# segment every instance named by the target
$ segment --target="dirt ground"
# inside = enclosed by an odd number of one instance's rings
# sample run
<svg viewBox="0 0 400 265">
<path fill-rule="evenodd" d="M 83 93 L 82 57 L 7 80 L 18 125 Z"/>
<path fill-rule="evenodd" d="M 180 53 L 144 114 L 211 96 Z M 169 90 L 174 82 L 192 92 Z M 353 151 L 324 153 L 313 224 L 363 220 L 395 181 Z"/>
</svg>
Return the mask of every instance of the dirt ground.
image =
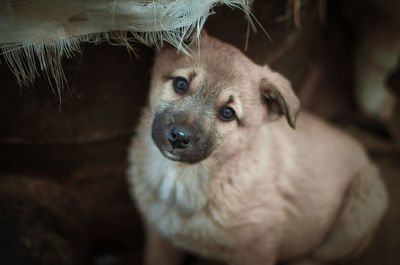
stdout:
<svg viewBox="0 0 400 265">
<path fill-rule="evenodd" d="M 136 47 L 137 56 L 129 56 L 125 48 L 104 44 L 96 45 L 84 44 L 82 55 L 63 61 L 68 83 L 62 93 L 61 101 L 45 79 L 39 79 L 30 87 L 19 87 L 7 66 L 0 63 L 0 264 L 15 265 L 117 265 L 140 264 L 143 244 L 143 232 L 139 216 L 129 196 L 125 177 L 126 167 L 126 151 L 141 109 L 145 104 L 150 71 L 154 53 L 152 49 L 140 46 Z M 303 9 L 302 29 L 296 28 L 291 20 L 276 19 L 286 12 L 286 3 L 256 1 L 255 14 L 273 41 L 269 40 L 261 30 L 257 33 L 251 33 L 246 54 L 257 63 L 267 63 L 290 79 L 303 103 L 303 108 L 311 111 L 358 138 L 366 147 L 371 157 L 379 166 L 390 195 L 390 206 L 369 248 L 360 256 L 343 264 L 356 265 L 397 265 L 400 259 L 400 131 L 400 105 L 396 110 L 392 120 L 384 123 L 370 120 L 358 110 L 354 102 L 354 52 L 357 41 L 356 32 L 349 28 L 343 15 L 335 15 L 339 7 L 332 4 L 326 24 L 321 24 L 317 14 L 318 5 L 310 1 Z M 209 34 L 228 42 L 243 50 L 246 39 L 247 24 L 240 12 L 222 8 L 217 10 L 217 15 L 210 17 L 206 25 Z M 400 71 L 398 70 L 388 77 L 388 84 L 393 92 L 400 98 Z M 189 255 L 186 264 L 214 264 Z"/>
</svg>

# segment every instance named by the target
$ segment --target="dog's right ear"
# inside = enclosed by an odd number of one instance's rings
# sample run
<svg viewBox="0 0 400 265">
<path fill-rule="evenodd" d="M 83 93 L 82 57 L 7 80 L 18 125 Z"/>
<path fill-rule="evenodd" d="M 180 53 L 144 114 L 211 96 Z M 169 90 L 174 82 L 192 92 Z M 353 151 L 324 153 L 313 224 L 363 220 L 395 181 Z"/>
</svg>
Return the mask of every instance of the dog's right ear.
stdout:
<svg viewBox="0 0 400 265">
<path fill-rule="evenodd" d="M 289 124 L 294 130 L 297 116 L 300 109 L 300 102 L 293 90 L 290 84 L 290 82 L 281 75 L 268 69 L 269 72 L 267 77 L 262 78 L 260 82 L 260 92 L 263 100 L 267 106 L 268 112 L 269 120 L 276 120 L 284 114 Z"/>
</svg>

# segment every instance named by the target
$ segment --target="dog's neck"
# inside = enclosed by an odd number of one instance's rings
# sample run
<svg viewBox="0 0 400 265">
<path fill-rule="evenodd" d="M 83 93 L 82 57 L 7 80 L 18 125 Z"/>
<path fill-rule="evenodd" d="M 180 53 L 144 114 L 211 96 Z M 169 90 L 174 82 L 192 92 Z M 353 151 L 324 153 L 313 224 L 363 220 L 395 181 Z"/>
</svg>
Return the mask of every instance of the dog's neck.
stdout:
<svg viewBox="0 0 400 265">
<path fill-rule="evenodd" d="M 147 180 L 155 192 L 160 202 L 167 204 L 171 207 L 175 207 L 182 215 L 191 215 L 203 209 L 206 205 L 208 200 L 207 196 L 211 173 L 211 169 L 206 162 L 202 162 L 194 164 L 187 164 L 170 160 L 162 155 L 159 150 L 153 150 L 154 158 L 152 158 L 160 162 L 156 166 L 152 165 L 147 169 L 153 171 L 153 174 L 147 174 L 155 177 Z M 153 148 L 157 149 L 154 145 Z"/>
</svg>

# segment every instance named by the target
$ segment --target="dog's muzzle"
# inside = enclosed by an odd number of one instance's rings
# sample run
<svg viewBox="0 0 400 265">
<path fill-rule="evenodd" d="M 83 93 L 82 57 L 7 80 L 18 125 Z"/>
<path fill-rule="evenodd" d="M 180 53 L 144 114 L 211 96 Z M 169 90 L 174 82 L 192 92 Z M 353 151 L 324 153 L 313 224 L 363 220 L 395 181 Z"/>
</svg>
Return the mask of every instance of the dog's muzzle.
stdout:
<svg viewBox="0 0 400 265">
<path fill-rule="evenodd" d="M 191 122 L 187 122 L 186 116 L 179 115 L 173 112 L 164 111 L 156 114 L 153 121 L 152 128 L 152 137 L 154 142 L 165 157 L 171 160 L 188 163 L 197 163 L 208 157 L 208 156 L 212 151 L 214 147 L 214 135 L 208 131 L 206 129 L 200 119 L 195 120 Z"/>
</svg>

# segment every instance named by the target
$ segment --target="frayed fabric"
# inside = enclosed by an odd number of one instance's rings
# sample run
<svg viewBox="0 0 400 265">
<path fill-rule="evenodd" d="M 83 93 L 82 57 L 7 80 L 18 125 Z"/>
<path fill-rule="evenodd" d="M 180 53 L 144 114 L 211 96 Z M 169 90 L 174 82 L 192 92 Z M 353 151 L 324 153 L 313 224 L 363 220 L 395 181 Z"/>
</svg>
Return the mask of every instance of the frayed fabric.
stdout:
<svg viewBox="0 0 400 265">
<path fill-rule="evenodd" d="M 140 42 L 153 47 L 161 47 L 166 41 L 184 52 L 187 47 L 184 42 L 188 38 L 199 38 L 201 30 L 208 16 L 213 13 L 213 7 L 220 4 L 243 10 L 245 14 L 249 17 L 251 0 L 112 0 L 69 0 L 39 0 L 35 1 L 19 0 L 2 0 L 0 4 L 0 48 L 4 61 L 14 73 L 20 85 L 30 85 L 41 72 L 60 92 L 65 82 L 65 77 L 60 60 L 63 56 L 70 57 L 80 52 L 80 42 L 89 42 L 98 43 L 104 41 L 127 46 L 131 51 L 133 42 Z"/>
</svg>

